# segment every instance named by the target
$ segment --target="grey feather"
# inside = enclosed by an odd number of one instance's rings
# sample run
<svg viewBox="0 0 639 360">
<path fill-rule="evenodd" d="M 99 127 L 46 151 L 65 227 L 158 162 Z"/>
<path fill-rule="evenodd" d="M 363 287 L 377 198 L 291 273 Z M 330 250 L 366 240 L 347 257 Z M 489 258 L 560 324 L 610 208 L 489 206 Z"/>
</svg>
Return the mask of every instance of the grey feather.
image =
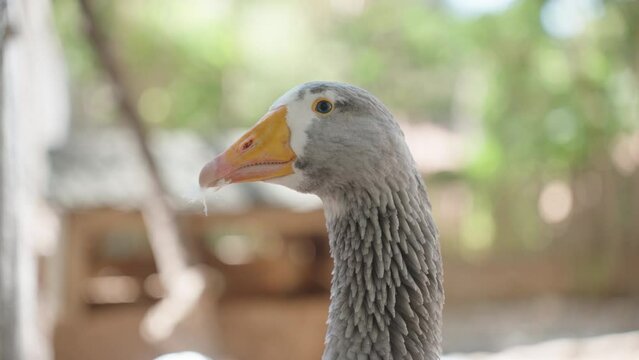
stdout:
<svg viewBox="0 0 639 360">
<path fill-rule="evenodd" d="M 350 85 L 324 82 L 303 85 L 297 94 L 299 98 L 330 92 L 336 96 L 335 109 L 331 114 L 313 122 L 307 131 L 308 140 L 303 153 L 294 166 L 305 174 L 299 191 L 317 193 L 327 204 L 326 217 L 334 266 L 324 360 L 349 359 L 417 360 L 438 359 L 441 349 L 442 306 L 444 301 L 441 259 L 437 232 L 424 185 L 398 125 L 384 105 L 368 92 Z"/>
</svg>

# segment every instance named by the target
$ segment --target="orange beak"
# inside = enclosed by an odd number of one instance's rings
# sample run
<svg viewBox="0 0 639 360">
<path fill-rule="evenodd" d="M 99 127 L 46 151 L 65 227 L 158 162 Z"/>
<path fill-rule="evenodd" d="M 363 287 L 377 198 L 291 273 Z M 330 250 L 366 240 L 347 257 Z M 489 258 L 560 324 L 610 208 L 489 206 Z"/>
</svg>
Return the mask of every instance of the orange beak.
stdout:
<svg viewBox="0 0 639 360">
<path fill-rule="evenodd" d="M 262 117 L 258 123 L 225 151 L 203 167 L 199 176 L 199 185 L 204 188 L 216 186 L 220 184 L 261 181 L 293 174 L 293 165 L 296 155 L 290 147 L 290 131 L 286 122 L 287 109 L 285 105 L 271 111 Z"/>
</svg>

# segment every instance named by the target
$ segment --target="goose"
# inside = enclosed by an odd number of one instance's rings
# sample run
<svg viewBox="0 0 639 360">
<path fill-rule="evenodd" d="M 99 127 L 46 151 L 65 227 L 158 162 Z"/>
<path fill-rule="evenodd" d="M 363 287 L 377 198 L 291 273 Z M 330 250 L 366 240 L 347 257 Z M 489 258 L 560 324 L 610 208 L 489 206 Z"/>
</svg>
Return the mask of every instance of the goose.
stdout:
<svg viewBox="0 0 639 360">
<path fill-rule="evenodd" d="M 442 308 L 444 300 L 442 264 L 437 230 L 424 184 L 398 124 L 387 108 L 369 92 L 352 85 L 333 82 L 310 82 L 294 87 L 275 101 L 266 114 L 247 132 L 227 149 L 202 167 L 199 177 L 200 186 L 204 188 L 236 183 L 261 181 L 283 185 L 299 192 L 316 194 L 323 202 L 333 266 L 327 327 L 323 360 L 351 359 L 412 360 L 439 359 L 441 351 Z"/>
</svg>

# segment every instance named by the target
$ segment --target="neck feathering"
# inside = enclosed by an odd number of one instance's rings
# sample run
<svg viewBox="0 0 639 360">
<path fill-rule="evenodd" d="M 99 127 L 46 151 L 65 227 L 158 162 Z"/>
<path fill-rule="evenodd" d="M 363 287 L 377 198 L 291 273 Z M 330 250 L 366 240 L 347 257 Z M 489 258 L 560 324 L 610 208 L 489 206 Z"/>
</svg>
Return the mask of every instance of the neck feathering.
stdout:
<svg viewBox="0 0 639 360">
<path fill-rule="evenodd" d="M 373 191 L 353 186 L 325 200 L 327 223 L 334 266 L 324 360 L 351 359 L 373 359 L 396 360 L 401 359 L 424 360 L 438 359 L 441 349 L 441 332 L 443 295 L 441 259 L 437 232 L 431 213 L 424 186 L 418 175 L 409 177 L 409 185 L 395 186 L 386 184 Z"/>
</svg>

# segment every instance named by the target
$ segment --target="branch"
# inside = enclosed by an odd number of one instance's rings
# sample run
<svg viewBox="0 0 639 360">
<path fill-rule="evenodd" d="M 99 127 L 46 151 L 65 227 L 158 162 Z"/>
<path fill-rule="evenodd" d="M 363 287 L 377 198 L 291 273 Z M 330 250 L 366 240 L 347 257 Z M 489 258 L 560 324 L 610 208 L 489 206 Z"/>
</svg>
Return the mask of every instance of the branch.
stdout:
<svg viewBox="0 0 639 360">
<path fill-rule="evenodd" d="M 147 339 L 155 341 L 164 339 L 170 335 L 174 328 L 197 302 L 206 287 L 206 281 L 203 274 L 197 269 L 189 267 L 186 252 L 181 240 L 175 213 L 168 202 L 166 189 L 159 172 L 157 164 L 149 148 L 147 130 L 141 117 L 134 105 L 133 98 L 124 80 L 120 67 L 109 46 L 106 36 L 98 24 L 90 0 L 79 0 L 84 18 L 86 35 L 104 71 L 110 80 L 124 122 L 133 132 L 151 183 L 151 187 L 144 205 L 142 211 L 160 277 L 167 293 L 163 300 L 147 313 L 142 326 L 143 333 Z"/>
</svg>

